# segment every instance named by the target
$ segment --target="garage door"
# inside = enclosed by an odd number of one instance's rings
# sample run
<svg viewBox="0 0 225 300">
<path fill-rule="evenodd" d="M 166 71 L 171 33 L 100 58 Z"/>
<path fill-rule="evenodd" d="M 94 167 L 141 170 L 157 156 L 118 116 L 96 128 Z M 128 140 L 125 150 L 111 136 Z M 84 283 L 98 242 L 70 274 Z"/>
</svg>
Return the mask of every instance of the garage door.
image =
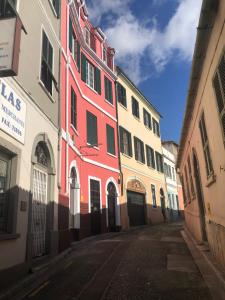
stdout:
<svg viewBox="0 0 225 300">
<path fill-rule="evenodd" d="M 145 225 L 145 195 L 133 192 L 128 191 L 127 194 L 128 215 L 129 216 L 130 226 L 136 226 Z"/>
</svg>

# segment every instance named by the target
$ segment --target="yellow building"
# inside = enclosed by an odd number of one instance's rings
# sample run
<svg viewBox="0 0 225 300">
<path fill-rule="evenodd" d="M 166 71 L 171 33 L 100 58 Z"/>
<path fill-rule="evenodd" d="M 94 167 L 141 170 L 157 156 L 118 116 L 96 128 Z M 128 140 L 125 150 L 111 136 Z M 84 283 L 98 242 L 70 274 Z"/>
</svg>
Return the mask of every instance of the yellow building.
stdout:
<svg viewBox="0 0 225 300">
<path fill-rule="evenodd" d="M 133 226 L 163 222 L 163 213 L 165 210 L 165 199 L 166 191 L 165 178 L 163 172 L 163 167 L 162 148 L 160 134 L 160 114 L 150 103 L 120 68 L 116 68 L 118 77 L 117 84 L 117 96 L 118 118 L 120 145 L 121 181 L 121 193 L 120 197 L 121 219 L 121 224 L 123 229 Z"/>
<path fill-rule="evenodd" d="M 182 133 L 177 166 L 180 170 L 182 177 L 185 196 L 185 218 L 187 227 L 197 241 L 202 242 L 206 242 L 219 263 L 225 267 L 225 203 L 224 199 L 225 191 L 225 102 L 225 29 L 224 25 L 225 17 L 225 0 L 204 0 L 202 6 L 192 67 L 192 72 Z"/>
</svg>

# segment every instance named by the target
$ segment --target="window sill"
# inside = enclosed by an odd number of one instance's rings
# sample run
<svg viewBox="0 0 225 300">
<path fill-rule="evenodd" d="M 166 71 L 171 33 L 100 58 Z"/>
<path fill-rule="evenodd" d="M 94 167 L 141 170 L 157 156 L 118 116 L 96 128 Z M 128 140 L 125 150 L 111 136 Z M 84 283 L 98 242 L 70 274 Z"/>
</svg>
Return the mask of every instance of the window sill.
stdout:
<svg viewBox="0 0 225 300">
<path fill-rule="evenodd" d="M 87 143 L 88 148 L 92 148 L 99 151 L 101 149 L 99 147 L 91 145 L 92 144 Z"/>
<path fill-rule="evenodd" d="M 146 164 L 138 160 L 136 160 L 136 162 L 142 165 L 144 165 Z"/>
<path fill-rule="evenodd" d="M 151 170 L 155 170 L 156 169 L 150 166 L 147 167 Z"/>
<path fill-rule="evenodd" d="M 38 82 L 41 87 L 43 90 L 47 95 L 52 102 L 53 103 L 57 102 L 53 99 L 53 97 L 52 96 L 46 88 L 43 82 L 39 79 Z"/>
<path fill-rule="evenodd" d="M 216 176 L 213 172 L 207 179 L 206 187 L 210 187 L 212 184 L 216 182 Z"/>
<path fill-rule="evenodd" d="M 15 232 L 15 234 L 3 233 L 1 234 L 0 232 L 0 241 L 9 240 L 18 239 L 20 236 L 20 234 L 16 234 Z"/>
<path fill-rule="evenodd" d="M 145 125 L 146 129 L 150 131 L 152 131 L 152 128 L 147 126 L 148 125 Z"/>
<path fill-rule="evenodd" d="M 133 158 L 127 154 L 121 152 L 123 156 L 124 156 L 129 159 Z"/>
<path fill-rule="evenodd" d="M 120 102 L 118 102 L 121 107 L 127 111 L 128 111 L 128 108 L 125 106 Z"/>
<path fill-rule="evenodd" d="M 140 118 L 136 117 L 138 116 L 133 115 L 134 118 L 139 122 L 140 122 Z"/>
<path fill-rule="evenodd" d="M 116 158 L 117 158 L 117 156 L 108 152 L 107 153 L 108 155 L 113 157 Z"/>
<path fill-rule="evenodd" d="M 70 125 L 70 126 L 76 135 L 79 136 L 79 134 L 76 128 L 71 124 Z"/>
<path fill-rule="evenodd" d="M 93 88 L 86 83 L 85 84 L 86 86 L 96 94 L 99 95 L 96 90 L 93 89 L 95 88 Z"/>
<path fill-rule="evenodd" d="M 106 99 L 105 98 L 105 102 L 114 108 L 114 104 L 113 104 L 109 101 Z"/>
</svg>

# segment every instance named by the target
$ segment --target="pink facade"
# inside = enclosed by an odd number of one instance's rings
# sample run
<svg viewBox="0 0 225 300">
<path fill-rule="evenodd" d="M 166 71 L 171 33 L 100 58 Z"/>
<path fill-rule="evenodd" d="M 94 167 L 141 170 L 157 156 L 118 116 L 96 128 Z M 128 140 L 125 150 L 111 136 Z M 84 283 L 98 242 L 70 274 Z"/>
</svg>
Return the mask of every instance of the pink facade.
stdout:
<svg viewBox="0 0 225 300">
<path fill-rule="evenodd" d="M 92 27 L 87 18 L 86 7 L 76 1 L 69 4 L 67 0 L 62 0 L 61 18 L 62 22 L 61 35 L 62 48 L 61 61 L 61 161 L 61 178 L 59 183 L 61 188 L 59 198 L 59 244 L 60 250 L 65 249 L 74 240 L 90 235 L 118 229 L 120 225 L 120 218 L 118 198 L 119 194 L 119 169 L 116 102 L 115 95 L 115 78 L 113 60 L 114 51 L 105 42 L 105 36 L 100 30 Z"/>
</svg>

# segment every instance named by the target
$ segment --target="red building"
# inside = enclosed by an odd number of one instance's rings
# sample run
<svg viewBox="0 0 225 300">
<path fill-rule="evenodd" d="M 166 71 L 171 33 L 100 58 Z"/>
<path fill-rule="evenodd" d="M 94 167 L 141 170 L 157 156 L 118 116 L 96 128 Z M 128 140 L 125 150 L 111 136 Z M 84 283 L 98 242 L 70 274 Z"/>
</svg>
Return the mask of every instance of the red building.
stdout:
<svg viewBox="0 0 225 300">
<path fill-rule="evenodd" d="M 108 46 L 104 33 L 98 28 L 94 28 L 89 21 L 86 7 L 84 1 L 78 0 L 70 1 L 62 0 L 61 17 L 61 41 L 62 45 L 61 60 L 61 161 L 61 170 L 59 204 L 59 244 L 60 250 L 66 249 L 72 241 L 92 234 L 96 234 L 113 230 L 117 230 L 120 225 L 119 198 L 119 170 L 117 124 L 116 102 L 115 95 L 114 50 Z"/>
</svg>

